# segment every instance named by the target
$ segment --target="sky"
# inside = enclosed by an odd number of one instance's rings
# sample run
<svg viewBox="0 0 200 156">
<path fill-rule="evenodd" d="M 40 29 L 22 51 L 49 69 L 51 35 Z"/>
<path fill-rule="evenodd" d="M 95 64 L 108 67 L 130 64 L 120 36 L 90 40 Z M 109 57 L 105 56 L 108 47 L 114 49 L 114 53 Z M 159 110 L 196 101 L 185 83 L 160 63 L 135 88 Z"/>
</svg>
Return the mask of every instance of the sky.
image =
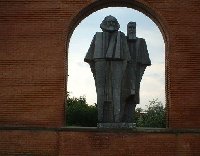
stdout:
<svg viewBox="0 0 200 156">
<path fill-rule="evenodd" d="M 165 46 L 163 37 L 159 29 L 155 23 L 148 17 L 142 13 L 136 10 L 130 8 L 120 7 L 113 7 L 109 8 L 105 8 L 93 13 L 81 21 L 74 31 L 70 40 L 68 52 L 68 76 L 68 90 L 71 97 L 76 97 L 85 96 L 88 104 L 91 105 L 96 103 L 96 92 L 94 79 L 88 63 L 84 62 L 84 58 L 87 52 L 93 37 L 96 32 L 102 32 L 100 25 L 102 21 L 106 16 L 111 15 L 117 18 L 120 25 L 120 31 L 127 33 L 127 24 L 131 21 L 136 22 L 136 31 L 137 37 L 146 39 L 147 46 L 152 65 L 147 67 L 143 76 L 140 86 L 140 104 L 136 106 L 145 109 L 151 100 L 158 98 L 165 105 Z"/>
</svg>

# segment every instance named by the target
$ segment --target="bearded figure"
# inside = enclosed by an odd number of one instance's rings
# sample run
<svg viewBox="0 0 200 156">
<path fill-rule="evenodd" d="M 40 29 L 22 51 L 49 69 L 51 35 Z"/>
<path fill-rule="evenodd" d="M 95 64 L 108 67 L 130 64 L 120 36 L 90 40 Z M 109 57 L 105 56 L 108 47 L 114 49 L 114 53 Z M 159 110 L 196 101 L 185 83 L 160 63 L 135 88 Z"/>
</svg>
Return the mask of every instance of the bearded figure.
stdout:
<svg viewBox="0 0 200 156">
<path fill-rule="evenodd" d="M 122 113 L 122 84 L 124 76 L 127 66 L 127 62 L 131 59 L 126 37 L 125 34 L 119 31 L 120 26 L 116 18 L 110 15 L 110 16 L 105 17 L 100 26 L 103 32 L 97 32 L 94 36 L 89 49 L 85 57 L 84 61 L 89 63 L 95 81 L 97 96 L 98 120 L 99 123 L 118 123 L 122 121 L 123 114 Z"/>
<path fill-rule="evenodd" d="M 123 82 L 123 93 L 122 98 L 123 103 L 122 106 L 124 111 L 123 114 L 123 121 L 128 123 L 133 122 L 135 109 L 136 105 L 140 103 L 140 98 L 139 94 L 140 90 L 140 83 L 146 67 L 151 65 L 151 60 L 150 60 L 145 40 L 142 38 L 137 38 L 136 35 L 136 23 L 134 22 L 129 22 L 127 26 L 127 40 L 129 48 L 131 59 L 132 60 L 128 62 Z"/>
</svg>

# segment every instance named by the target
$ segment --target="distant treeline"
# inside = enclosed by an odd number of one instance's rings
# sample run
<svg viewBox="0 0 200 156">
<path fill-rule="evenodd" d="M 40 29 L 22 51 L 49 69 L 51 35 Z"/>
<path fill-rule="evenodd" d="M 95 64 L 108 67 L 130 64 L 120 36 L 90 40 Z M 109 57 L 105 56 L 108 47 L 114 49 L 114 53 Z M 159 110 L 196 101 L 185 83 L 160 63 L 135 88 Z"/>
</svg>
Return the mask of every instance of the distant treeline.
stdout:
<svg viewBox="0 0 200 156">
<path fill-rule="evenodd" d="M 90 127 L 96 127 L 98 122 L 97 117 L 97 106 L 96 104 L 92 105 L 88 105 L 84 96 L 78 97 L 80 98 L 73 97 L 71 98 L 68 94 L 66 105 L 66 116 L 67 126 L 71 126 Z M 136 123 L 137 127 L 150 127 L 165 128 L 166 126 L 166 110 L 162 102 L 157 99 L 153 99 L 151 102 L 150 100 L 148 106 L 147 104 L 147 109 L 136 108 L 135 115 L 134 122 Z"/>
</svg>

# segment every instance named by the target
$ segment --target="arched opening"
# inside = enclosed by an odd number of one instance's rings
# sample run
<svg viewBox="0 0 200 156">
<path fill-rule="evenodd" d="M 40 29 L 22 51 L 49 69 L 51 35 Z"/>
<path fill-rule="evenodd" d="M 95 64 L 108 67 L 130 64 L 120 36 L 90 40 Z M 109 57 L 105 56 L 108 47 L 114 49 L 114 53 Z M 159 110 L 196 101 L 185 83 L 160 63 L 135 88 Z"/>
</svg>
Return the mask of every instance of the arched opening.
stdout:
<svg viewBox="0 0 200 156">
<path fill-rule="evenodd" d="M 158 97 L 165 104 L 165 92 L 168 90 L 164 88 L 167 87 L 167 79 L 165 79 L 165 73 L 167 69 L 165 66 L 166 57 L 164 52 L 166 52 L 167 45 L 166 34 L 162 37 L 161 33 L 164 34 L 163 28 L 161 26 L 159 19 L 155 19 L 153 11 L 149 13 L 149 10 L 142 5 L 138 3 L 133 3 L 127 2 L 127 4 L 115 4 L 114 6 L 127 6 L 132 8 L 121 7 L 117 9 L 122 9 L 120 17 L 118 18 L 117 12 L 113 10 L 111 12 L 112 15 L 116 17 L 121 25 L 120 31 L 123 31 L 126 35 L 126 26 L 129 21 L 128 20 L 136 21 L 137 25 L 137 36 L 146 40 L 148 48 L 152 62 L 152 67 L 146 69 L 141 85 L 140 93 L 141 99 L 141 104 L 143 108 L 145 105 L 148 101 Z M 96 31 L 100 31 L 99 26 L 94 26 L 100 24 L 100 22 L 95 22 L 95 16 L 92 15 L 96 13 L 99 18 L 101 15 L 100 21 L 102 21 L 104 17 L 111 13 L 105 12 L 107 4 L 101 3 L 101 5 L 97 5 L 95 10 L 93 9 L 92 11 L 99 10 L 92 14 L 83 20 L 84 17 L 91 13 L 90 6 L 86 10 L 82 10 L 82 13 L 85 12 L 85 14 L 77 15 L 73 21 L 73 27 L 72 25 L 74 31 L 72 37 L 71 34 L 67 37 L 70 37 L 70 43 L 68 52 L 70 53 L 68 58 L 69 62 L 72 60 L 76 60 L 75 64 L 69 65 L 69 85 L 72 85 L 71 81 L 73 80 L 77 87 L 75 90 L 86 90 L 88 93 L 80 92 L 73 96 L 80 96 L 85 95 L 87 99 L 89 92 L 91 98 L 87 101 L 90 104 L 96 103 L 96 96 L 94 82 L 90 69 L 87 64 L 83 62 L 84 56 L 86 53 L 93 36 Z M 125 15 L 123 9 L 129 10 L 131 13 L 131 18 L 124 18 Z M 87 19 L 91 24 L 87 24 L 89 28 L 84 27 L 81 31 L 79 28 L 83 23 L 87 23 Z M 133 16 L 136 14 L 141 14 L 145 20 L 140 17 L 139 16 L 139 20 L 135 20 L 138 18 Z M 84 79 L 84 82 L 77 82 L 73 77 Z M 80 70 L 76 67 L 72 67 L 76 64 L 84 70 Z M 151 23 L 150 25 L 143 23 L 143 19 L 145 22 L 146 20 Z M 76 42 L 78 44 L 73 47 L 76 47 L 74 50 L 71 45 Z M 76 51 L 81 51 L 77 47 L 82 48 L 81 52 L 77 55 Z M 89 29 L 90 34 L 85 34 L 88 32 L 83 30 Z M 74 86 L 67 86 L 69 87 L 68 92 Z M 80 21 L 82 21 L 79 26 L 75 28 Z M 82 75 L 91 75 L 86 78 Z M 146 16 L 140 12 L 141 11 L 150 17 Z M 150 29 L 145 29 L 145 27 L 150 27 Z M 113 2 L 109 3 L 113 6 Z M 71 56 L 72 52 L 75 56 Z M 82 63 L 78 60 L 82 59 Z M 79 72 L 79 76 L 75 73 Z M 82 86 L 82 84 L 86 84 L 86 86 Z M 149 30 L 154 30 L 150 33 Z M 70 81 L 70 74 L 72 78 Z M 166 47 L 164 47 L 164 40 L 165 44 Z M 133 10 L 135 9 L 139 10 L 139 11 Z M 97 27 L 97 30 L 93 29 Z M 78 43 L 76 39 L 79 39 Z M 71 69 L 75 72 L 70 71 Z M 105 9 L 100 9 L 104 7 Z M 154 92 L 156 94 L 151 94 Z M 111 8 L 107 8 L 108 10 Z M 87 36 L 87 38 L 83 37 Z M 158 26 L 157 28 L 156 23 Z M 148 97 L 146 96 L 151 95 Z"/>
</svg>

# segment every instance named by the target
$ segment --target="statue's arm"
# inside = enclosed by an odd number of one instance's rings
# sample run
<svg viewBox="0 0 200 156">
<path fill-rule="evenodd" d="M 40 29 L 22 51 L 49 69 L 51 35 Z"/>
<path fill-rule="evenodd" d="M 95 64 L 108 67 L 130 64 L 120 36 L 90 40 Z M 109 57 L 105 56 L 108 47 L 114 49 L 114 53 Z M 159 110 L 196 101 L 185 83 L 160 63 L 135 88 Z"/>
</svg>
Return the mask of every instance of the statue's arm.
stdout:
<svg viewBox="0 0 200 156">
<path fill-rule="evenodd" d="M 146 41 L 144 39 L 140 39 L 140 45 L 139 49 L 140 59 L 139 63 L 143 65 L 150 66 L 151 64 L 151 60 L 150 60 L 148 51 Z"/>
<path fill-rule="evenodd" d="M 95 45 L 95 41 L 96 35 L 94 36 L 89 48 L 87 53 L 84 59 L 85 62 L 89 63 L 93 61 L 94 51 Z"/>
<path fill-rule="evenodd" d="M 149 54 L 147 48 L 146 42 L 145 40 L 141 38 L 140 40 L 139 51 L 138 51 L 140 56 L 139 57 L 139 63 L 138 61 L 139 65 L 139 76 L 140 82 L 141 82 L 143 75 L 145 71 L 146 67 L 151 65 L 151 61 L 149 57 Z"/>
<path fill-rule="evenodd" d="M 95 42 L 96 35 L 94 36 L 89 48 L 87 53 L 84 59 L 84 61 L 88 63 L 90 66 L 91 70 L 93 74 L 94 79 L 95 77 L 95 69 L 94 56 Z"/>
<path fill-rule="evenodd" d="M 95 64 L 93 60 L 90 64 L 91 71 L 93 74 L 94 79 L 96 79 L 96 75 L 95 72 L 96 74 L 95 68 Z"/>
<path fill-rule="evenodd" d="M 139 72 L 140 76 L 139 74 L 140 78 L 140 83 L 141 81 L 146 68 L 146 65 L 140 65 L 140 74 Z"/>
</svg>

